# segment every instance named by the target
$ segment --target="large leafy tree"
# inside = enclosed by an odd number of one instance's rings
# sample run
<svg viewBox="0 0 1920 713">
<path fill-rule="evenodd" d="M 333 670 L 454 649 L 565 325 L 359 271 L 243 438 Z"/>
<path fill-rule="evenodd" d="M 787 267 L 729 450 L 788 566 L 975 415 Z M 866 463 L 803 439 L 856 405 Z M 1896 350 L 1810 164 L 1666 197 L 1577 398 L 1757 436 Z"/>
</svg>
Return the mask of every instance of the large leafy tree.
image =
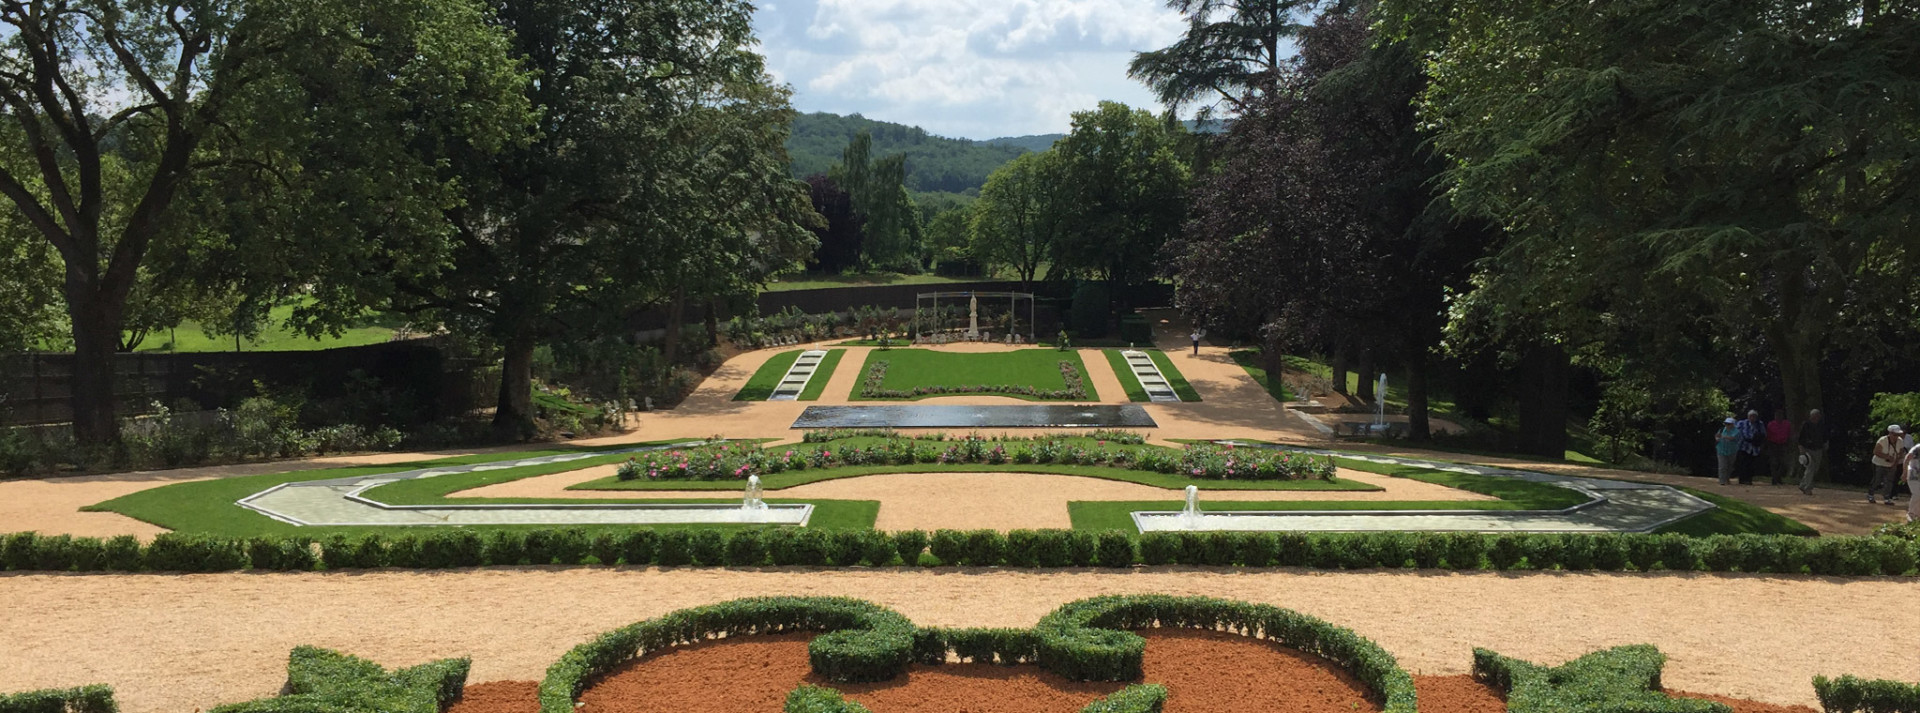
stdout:
<svg viewBox="0 0 1920 713">
<path fill-rule="evenodd" d="M 1065 193 L 1061 182 L 1062 154 L 1048 151 L 1024 154 L 1007 163 L 990 175 L 973 210 L 970 232 L 973 254 L 986 262 L 1011 267 L 1024 285 L 1035 280 L 1041 267 L 1048 259 L 1068 217 Z"/>
<path fill-rule="evenodd" d="M 1301 14 L 1320 4 L 1319 0 L 1166 0 L 1166 6 L 1187 18 L 1188 29 L 1179 40 L 1167 48 L 1137 53 L 1129 68 L 1129 76 L 1146 83 L 1164 105 L 1174 108 L 1203 102 L 1202 111 L 1211 114 L 1216 102 L 1224 105 L 1235 115 L 1243 114 L 1250 103 L 1279 87 L 1287 70 L 1292 41 L 1302 28 Z"/>
<path fill-rule="evenodd" d="M 872 157 L 872 135 L 864 130 L 856 135 L 843 152 L 842 161 L 830 169 L 829 176 L 850 194 L 855 211 L 862 217 L 862 262 L 865 267 L 898 268 L 917 258 L 922 237 L 918 209 L 905 185 L 906 154 L 895 154 L 878 158 Z"/>
<path fill-rule="evenodd" d="M 193 198 L 211 184 L 230 197 L 251 195 L 257 187 L 291 196 L 325 195 L 336 201 L 320 212 L 295 201 L 234 220 L 255 226 L 300 215 L 376 214 L 388 233 L 431 231 L 412 207 L 446 202 L 446 182 L 428 166 L 383 151 L 428 133 L 498 138 L 492 127 L 517 122 L 508 87 L 519 79 L 483 9 L 469 2 L 399 3 L 352 0 L 155 3 L 120 0 L 25 0 L 0 3 L 0 95 L 7 117 L 0 129 L 0 190 L 28 231 L 7 231 L 0 239 L 42 241 L 57 254 L 62 272 L 62 291 L 75 354 L 72 387 L 75 436 L 89 443 L 115 439 L 113 357 L 144 267 L 157 255 L 188 253 L 196 243 L 260 236 L 267 231 L 225 231 L 224 202 Z M 299 225 L 297 241 L 361 237 L 329 231 L 359 216 Z M 270 245 L 254 245 L 247 252 L 266 255 Z"/>
<path fill-rule="evenodd" d="M 804 187 L 784 175 L 785 93 L 771 87 L 751 34 L 751 6 L 745 2 L 621 0 L 595 3 L 556 3 L 543 0 L 497 0 L 496 22 L 513 37 L 511 50 L 534 74 L 525 98 L 539 113 L 532 139 L 501 152 L 453 151 L 448 170 L 460 178 L 464 200 L 444 213 L 453 226 L 446 265 L 373 270 L 395 277 L 396 307 L 487 339 L 502 349 L 502 377 L 494 424 L 497 436 L 514 439 L 532 434 L 531 371 L 535 348 L 544 342 L 606 324 L 606 318 L 670 298 L 684 286 L 694 294 L 723 292 L 731 280 L 763 279 L 765 268 L 745 263 L 780 252 L 755 253 L 755 242 L 785 243 L 797 233 L 769 214 L 788 217 L 805 203 Z M 391 260 L 408 260 L 412 249 L 390 250 Z"/>
<path fill-rule="evenodd" d="M 1065 194 L 1059 204 L 1066 218 L 1052 250 L 1056 265 L 1099 277 L 1116 286 L 1127 286 L 1152 276 L 1161 245 L 1178 232 L 1185 215 L 1189 171 L 1176 152 L 1183 129 L 1180 125 L 1116 102 L 1101 102 L 1097 109 L 1074 113 L 1071 133 L 1057 143 L 1059 185 Z"/>
<path fill-rule="evenodd" d="M 1920 4 L 1899 0 L 1636 0 L 1591 6 L 1527 0 L 1385 0 L 1388 25 L 1429 54 L 1432 82 L 1420 105 L 1437 132 L 1435 143 L 1454 163 L 1446 175 L 1453 203 L 1463 211 L 1498 220 L 1510 235 L 1495 260 L 1492 298 L 1512 322 L 1569 312 L 1605 319 L 1649 318 L 1674 330 L 1706 329 L 1733 341 L 1758 333 L 1777 367 L 1788 407 L 1795 414 L 1824 405 L 1821 362 L 1834 336 L 1851 323 L 1885 316 L 1877 305 L 1902 303 L 1911 280 L 1920 193 Z M 1664 309 L 1632 308 L 1652 300 Z"/>
</svg>

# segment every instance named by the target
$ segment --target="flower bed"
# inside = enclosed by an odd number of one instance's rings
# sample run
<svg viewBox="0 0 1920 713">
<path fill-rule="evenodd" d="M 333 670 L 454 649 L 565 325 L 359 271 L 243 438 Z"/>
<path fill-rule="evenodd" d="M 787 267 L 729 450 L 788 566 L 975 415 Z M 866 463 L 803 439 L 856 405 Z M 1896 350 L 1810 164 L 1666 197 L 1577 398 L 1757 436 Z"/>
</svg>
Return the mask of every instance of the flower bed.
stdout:
<svg viewBox="0 0 1920 713">
<path fill-rule="evenodd" d="M 970 436 L 952 442 L 894 438 L 879 444 L 862 446 L 824 444 L 811 449 L 767 450 L 739 444 L 723 444 L 643 454 L 628 461 L 615 472 L 618 480 L 739 480 L 791 471 L 866 465 L 957 464 L 1056 464 L 1094 466 L 1155 472 L 1196 479 L 1223 480 L 1332 480 L 1336 472 L 1331 460 L 1292 452 L 1200 444 L 1190 445 L 1178 451 L 1159 447 L 1131 448 L 1086 447 L 1058 439 L 1026 441 L 996 440 Z"/>
<path fill-rule="evenodd" d="M 1089 398 L 1086 387 L 1078 368 L 1073 362 L 1062 360 L 1058 365 L 1066 387 L 1062 389 L 1042 389 L 1029 385 L 959 385 L 955 386 L 937 385 L 917 386 L 910 390 L 888 389 L 883 386 L 889 365 L 889 361 L 881 360 L 872 363 L 860 386 L 859 397 L 870 399 L 909 399 L 924 396 L 983 394 L 1001 394 L 1022 396 L 1044 400 L 1084 400 Z"/>
</svg>

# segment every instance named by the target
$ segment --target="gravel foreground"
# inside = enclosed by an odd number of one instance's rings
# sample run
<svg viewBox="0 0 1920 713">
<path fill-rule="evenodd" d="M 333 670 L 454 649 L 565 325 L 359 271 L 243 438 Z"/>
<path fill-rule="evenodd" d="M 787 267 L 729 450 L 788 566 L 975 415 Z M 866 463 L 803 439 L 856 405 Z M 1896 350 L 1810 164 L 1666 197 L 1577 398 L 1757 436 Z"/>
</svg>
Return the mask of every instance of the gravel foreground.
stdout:
<svg viewBox="0 0 1920 713">
<path fill-rule="evenodd" d="M 1663 681 L 1671 688 L 1784 704 L 1815 704 L 1810 678 L 1817 674 L 1920 680 L 1920 629 L 1906 623 L 1912 580 L 1685 574 L 1232 571 L 1197 568 L 1156 568 L 1126 571 L 703 569 L 526 567 L 432 572 L 303 573 L 174 575 L 0 575 L 0 692 L 99 682 L 114 685 L 126 713 L 178 713 L 274 694 L 283 683 L 286 652 L 300 643 L 335 648 L 396 667 L 454 655 L 473 657 L 472 682 L 539 679 L 562 652 L 600 632 L 686 607 L 757 595 L 840 595 L 864 598 L 896 609 L 924 626 L 1028 626 L 1063 602 L 1105 593 L 1204 595 L 1274 604 L 1321 617 L 1374 639 L 1417 675 L 1467 673 L 1475 645 L 1541 663 L 1557 663 L 1601 647 L 1654 643 L 1671 658 Z"/>
</svg>

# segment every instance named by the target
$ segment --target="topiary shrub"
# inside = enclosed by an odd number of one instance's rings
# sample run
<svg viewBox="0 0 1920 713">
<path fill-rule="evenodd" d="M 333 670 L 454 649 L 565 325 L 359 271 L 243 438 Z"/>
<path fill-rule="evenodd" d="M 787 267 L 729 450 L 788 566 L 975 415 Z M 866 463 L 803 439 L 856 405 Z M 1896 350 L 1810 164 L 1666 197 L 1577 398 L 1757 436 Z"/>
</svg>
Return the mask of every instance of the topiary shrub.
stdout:
<svg viewBox="0 0 1920 713">
<path fill-rule="evenodd" d="M 1813 680 L 1813 685 L 1825 713 L 1920 713 L 1920 686 L 1889 680 L 1869 680 L 1848 675 L 1833 679 L 1817 675 Z"/>
<path fill-rule="evenodd" d="M 193 572 L 220 572 L 244 569 L 248 561 L 241 540 L 173 532 L 158 535 L 146 550 L 146 562 L 149 568 L 155 571 Z"/>
<path fill-rule="evenodd" d="M 893 533 L 892 538 L 894 542 L 896 551 L 904 566 L 917 566 L 920 562 L 921 554 L 926 551 L 929 541 L 927 533 L 919 530 L 908 530 Z"/>
<path fill-rule="evenodd" d="M 1103 567 L 1118 568 L 1131 566 L 1135 561 L 1136 555 L 1134 539 L 1121 531 L 1110 530 L 1097 533 L 1092 564 Z"/>
<path fill-rule="evenodd" d="M 659 533 L 656 542 L 655 563 L 663 567 L 684 566 L 692 564 L 691 533 L 686 530 L 667 530 Z"/>
<path fill-rule="evenodd" d="M 870 713 L 869 709 L 857 702 L 845 699 L 839 691 L 829 688 L 814 686 L 809 684 L 800 686 L 789 693 L 783 705 L 783 713 Z"/>
<path fill-rule="evenodd" d="M 111 687 L 104 685 L 90 685 L 64 689 L 45 689 L 12 694 L 0 694 L 0 713 L 117 713 L 118 709 Z"/>
</svg>

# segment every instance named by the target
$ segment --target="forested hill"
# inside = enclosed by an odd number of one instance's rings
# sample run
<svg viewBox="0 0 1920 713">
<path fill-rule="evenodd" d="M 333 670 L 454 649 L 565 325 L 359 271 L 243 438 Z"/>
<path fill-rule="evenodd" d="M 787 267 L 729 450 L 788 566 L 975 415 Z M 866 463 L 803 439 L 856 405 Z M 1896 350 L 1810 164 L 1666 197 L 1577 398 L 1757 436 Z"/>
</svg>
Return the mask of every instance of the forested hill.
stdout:
<svg viewBox="0 0 1920 713">
<path fill-rule="evenodd" d="M 934 136 L 919 128 L 867 119 L 859 115 L 846 116 L 824 113 L 809 113 L 796 117 L 787 146 L 792 162 L 792 172 L 797 177 L 827 172 L 828 168 L 839 161 L 843 151 L 854 136 L 863 129 L 871 133 L 875 158 L 900 153 L 906 153 L 906 187 L 917 192 L 947 192 L 960 193 L 981 187 L 991 172 L 1028 149 L 1018 147 Z"/>
</svg>

